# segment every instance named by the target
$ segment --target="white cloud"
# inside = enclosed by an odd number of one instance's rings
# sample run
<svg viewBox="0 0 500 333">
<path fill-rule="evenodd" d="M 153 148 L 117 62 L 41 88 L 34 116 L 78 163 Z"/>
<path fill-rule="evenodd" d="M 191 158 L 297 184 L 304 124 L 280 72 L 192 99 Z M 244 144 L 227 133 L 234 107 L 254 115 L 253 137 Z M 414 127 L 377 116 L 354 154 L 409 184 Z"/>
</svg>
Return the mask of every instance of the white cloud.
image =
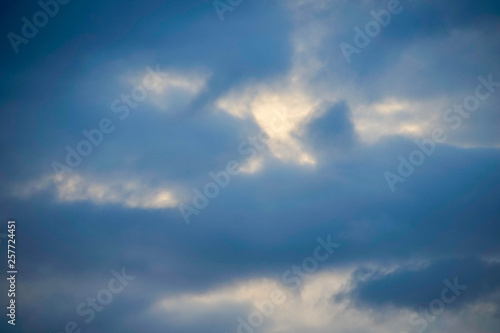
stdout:
<svg viewBox="0 0 500 333">
<path fill-rule="evenodd" d="M 410 137 L 421 137 L 429 135 L 430 131 L 438 125 L 440 121 L 441 110 L 446 106 L 446 101 L 443 99 L 427 101 L 414 101 L 390 98 L 380 102 L 368 103 L 352 103 L 352 115 L 351 119 L 354 125 L 355 129 L 361 140 L 367 143 L 372 143 L 384 136 L 393 135 L 400 135 Z"/>
<path fill-rule="evenodd" d="M 158 317 L 163 318 L 167 312 L 178 320 L 178 324 L 185 325 L 194 324 L 194 318 L 207 318 L 203 315 L 215 314 L 229 308 L 250 309 L 248 313 L 239 313 L 241 317 L 246 319 L 250 313 L 259 308 L 258 304 L 270 299 L 272 291 L 278 289 L 286 293 L 285 303 L 275 305 L 273 312 L 260 327 L 256 327 L 255 331 L 266 333 L 274 333 L 289 332 L 294 333 L 311 332 L 322 333 L 367 332 L 379 333 L 394 332 L 416 332 L 421 326 L 412 327 L 408 320 L 414 312 L 403 308 L 386 307 L 378 309 L 356 307 L 350 298 L 334 299 L 337 294 L 347 295 L 352 286 L 354 268 L 342 270 L 328 271 L 312 275 L 302 281 L 302 288 L 297 292 L 293 292 L 279 281 L 270 279 L 258 279 L 238 282 L 232 285 L 203 292 L 164 297 L 155 304 L 151 310 Z M 498 305 L 484 300 L 465 306 L 458 315 L 454 310 L 446 309 L 444 313 L 437 316 L 435 322 L 430 322 L 425 331 L 431 333 L 445 333 L 488 332 L 487 326 L 494 327 L 496 320 L 495 315 L 498 311 Z M 228 332 L 235 332 L 238 322 L 236 317 L 226 317 Z M 395 267 L 377 267 L 377 271 L 391 272 Z M 482 331 L 477 329 L 482 326 L 486 328 Z"/>
<path fill-rule="evenodd" d="M 14 192 L 17 196 L 25 198 L 46 190 L 54 189 L 59 202 L 69 202 L 88 201 L 98 205 L 111 204 L 118 204 L 130 208 L 153 209 L 173 208 L 177 206 L 178 201 L 172 190 L 166 187 L 151 187 L 142 183 L 137 180 L 110 180 L 96 179 L 75 173 L 64 176 L 58 179 L 56 176 L 46 176 L 39 179 L 16 187 Z"/>
<path fill-rule="evenodd" d="M 185 107 L 206 88 L 207 81 L 212 74 L 206 70 L 194 70 L 184 71 L 176 69 L 160 69 L 158 64 L 156 68 L 146 67 L 147 68 L 139 73 L 131 75 L 125 75 L 122 80 L 126 83 L 136 87 L 143 86 L 148 91 L 148 95 L 144 102 L 153 106 L 152 110 L 157 110 L 163 112 L 173 112 Z"/>
<path fill-rule="evenodd" d="M 270 151 L 276 158 L 301 164 L 315 164 L 315 158 L 301 142 L 298 138 L 303 133 L 305 125 L 318 107 L 318 103 L 298 84 L 291 84 L 287 86 L 281 87 L 282 81 L 273 85 L 261 84 L 246 88 L 241 91 L 231 92 L 217 102 L 217 106 L 234 116 L 240 118 L 250 118 L 256 122 L 269 139 L 267 144 Z"/>
<path fill-rule="evenodd" d="M 263 165 L 263 158 L 261 157 L 256 157 L 249 160 L 245 163 L 239 168 L 239 171 L 245 174 L 252 174 L 262 169 Z"/>
<path fill-rule="evenodd" d="M 308 122 L 318 114 L 324 111 L 323 98 L 318 98 L 308 81 L 324 66 L 315 56 L 315 52 L 320 46 L 324 34 L 321 26 L 309 25 L 298 29 L 291 40 L 294 50 L 292 57 L 293 66 L 287 74 L 274 80 L 267 79 L 263 82 L 253 82 L 232 90 L 215 102 L 216 107 L 235 117 L 254 121 L 269 139 L 267 145 L 272 155 L 280 160 L 301 165 L 315 165 L 317 161 L 311 148 L 306 146 L 301 140 L 305 133 Z M 253 169 L 261 169 L 248 166 L 247 173 Z M 296 10 L 292 5 L 290 10 Z M 262 160 L 258 163 L 263 164 Z"/>
<path fill-rule="evenodd" d="M 199 72 L 179 73 L 181 72 L 170 70 L 172 71 L 163 71 L 159 74 L 161 79 L 155 84 L 148 102 L 155 106 L 161 111 L 171 111 L 176 108 L 187 106 L 205 87 L 210 74 L 206 72 Z M 146 79 L 147 75 L 142 80 Z"/>
</svg>

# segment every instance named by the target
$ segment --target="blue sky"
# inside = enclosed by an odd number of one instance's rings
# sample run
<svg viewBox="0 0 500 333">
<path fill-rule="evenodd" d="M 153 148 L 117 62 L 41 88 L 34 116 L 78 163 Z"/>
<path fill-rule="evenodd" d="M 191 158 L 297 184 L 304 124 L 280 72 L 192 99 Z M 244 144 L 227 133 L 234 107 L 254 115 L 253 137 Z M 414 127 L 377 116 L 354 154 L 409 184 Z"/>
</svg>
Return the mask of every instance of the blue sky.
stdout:
<svg viewBox="0 0 500 333">
<path fill-rule="evenodd" d="M 493 1 L 358 1 L 332 0 L 110 1 L 42 1 L 38 3 L 8 3 L 2 10 L 0 148 L 2 154 L 0 204 L 2 221 L 17 220 L 18 302 L 16 327 L 0 322 L 2 332 L 138 332 L 337 333 L 378 332 L 481 333 L 500 332 L 500 205 L 500 120 L 498 109 L 500 102 L 500 3 Z M 0 305 L 7 306 L 8 297 L 1 297 Z M 1 289 L 9 289 L 4 278 Z"/>
</svg>

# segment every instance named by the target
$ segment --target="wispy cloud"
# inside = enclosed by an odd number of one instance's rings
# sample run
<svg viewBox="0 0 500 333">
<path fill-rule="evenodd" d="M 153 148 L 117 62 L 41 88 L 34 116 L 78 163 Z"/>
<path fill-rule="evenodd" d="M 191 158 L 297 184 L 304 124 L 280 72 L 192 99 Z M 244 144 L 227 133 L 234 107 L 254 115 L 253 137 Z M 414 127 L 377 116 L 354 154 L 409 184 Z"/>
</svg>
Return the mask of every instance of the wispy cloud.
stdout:
<svg viewBox="0 0 500 333">
<path fill-rule="evenodd" d="M 148 209 L 160 209 L 177 207 L 178 202 L 173 191 L 167 187 L 155 186 L 149 186 L 137 180 L 125 179 L 105 180 L 74 173 L 58 178 L 55 176 L 46 176 L 41 178 L 16 187 L 14 190 L 15 195 L 27 199 L 32 196 L 41 192 L 54 190 L 58 202 L 75 202 L 84 201 L 91 202 L 97 205 L 116 204 L 129 208 Z"/>
</svg>

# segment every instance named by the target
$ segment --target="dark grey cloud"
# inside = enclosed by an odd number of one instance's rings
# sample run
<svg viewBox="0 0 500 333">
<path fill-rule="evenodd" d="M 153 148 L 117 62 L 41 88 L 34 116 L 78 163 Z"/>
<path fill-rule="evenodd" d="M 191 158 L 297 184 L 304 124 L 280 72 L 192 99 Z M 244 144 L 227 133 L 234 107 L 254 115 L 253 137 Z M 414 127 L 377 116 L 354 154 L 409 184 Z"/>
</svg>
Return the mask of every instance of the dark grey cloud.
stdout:
<svg viewBox="0 0 500 333">
<path fill-rule="evenodd" d="M 367 274 L 360 271 L 358 275 L 361 280 L 352 282 L 355 286 L 350 296 L 360 305 L 374 307 L 386 305 L 416 309 L 423 307 L 428 307 L 429 303 L 435 299 L 441 299 L 443 289 L 450 289 L 449 285 L 458 287 L 459 297 L 446 307 L 451 308 L 456 308 L 490 295 L 500 288 L 499 280 L 500 266 L 496 263 L 490 263 L 474 258 L 466 259 L 447 259 L 432 261 L 428 267 L 420 268 L 402 267 L 386 275 L 381 272 L 371 272 Z"/>
</svg>

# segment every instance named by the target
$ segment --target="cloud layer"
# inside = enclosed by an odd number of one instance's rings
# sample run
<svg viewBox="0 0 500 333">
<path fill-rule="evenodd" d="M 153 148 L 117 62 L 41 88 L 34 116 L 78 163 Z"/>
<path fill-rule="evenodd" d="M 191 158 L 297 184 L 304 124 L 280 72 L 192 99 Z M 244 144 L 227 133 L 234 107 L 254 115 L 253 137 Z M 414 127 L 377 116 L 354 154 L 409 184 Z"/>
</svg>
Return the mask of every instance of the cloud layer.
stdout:
<svg viewBox="0 0 500 333">
<path fill-rule="evenodd" d="M 212 1 L 105 2 L 69 3 L 16 54 L 6 38 L 3 47 L 0 145 L 4 163 L 0 166 L 2 219 L 18 220 L 20 280 L 19 332 L 60 331 L 72 320 L 85 332 L 313 332 L 467 332 L 494 333 L 499 326 L 500 207 L 499 138 L 500 68 L 498 64 L 500 6 L 494 1 L 400 1 L 401 11 L 347 62 L 340 44 L 356 44 L 356 34 L 390 5 L 391 1 L 306 0 L 222 2 L 230 6 L 221 22 Z M 123 269 L 137 277 L 88 323 L 76 311 L 79 305 L 108 287 L 113 272 Z M 78 164 L 55 175 L 52 162 L 66 163 L 68 145 L 77 152 L 86 132 L 98 128 L 104 119 L 114 127 Z M 36 3 L 7 5 L 1 29 L 22 34 L 22 16 L 30 17 L 41 8 Z M 343 246 L 311 272 L 299 267 L 313 257 L 318 237 L 329 237 Z M 209 198 L 187 226 L 179 208 L 183 203 L 196 207 L 197 194 Z M 213 177 L 233 161 L 239 166 L 226 182 Z M 301 282 L 295 289 L 282 278 L 288 270 Z M 218 195 L 208 196 L 203 190 L 209 182 L 218 187 Z M 268 303 L 274 290 L 282 292 L 285 300 Z M 388 171 L 398 178 L 392 190 L 385 176 Z M 429 143 L 437 128 L 447 139 Z M 455 294 L 454 282 L 468 287 Z M 2 332 L 11 329 L 1 322 Z"/>
</svg>

